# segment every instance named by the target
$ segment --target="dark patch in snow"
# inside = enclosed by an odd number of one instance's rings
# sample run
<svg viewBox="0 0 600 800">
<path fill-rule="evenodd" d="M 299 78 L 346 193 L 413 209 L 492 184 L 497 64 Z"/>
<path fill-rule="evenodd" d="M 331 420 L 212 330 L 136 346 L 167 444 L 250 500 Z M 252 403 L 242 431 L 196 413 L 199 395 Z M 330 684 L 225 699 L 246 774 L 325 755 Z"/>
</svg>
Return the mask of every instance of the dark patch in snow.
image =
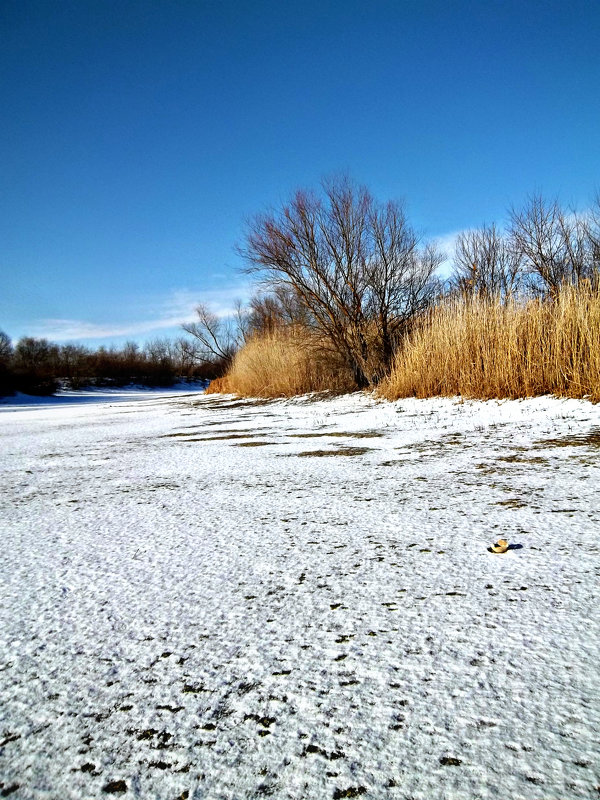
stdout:
<svg viewBox="0 0 600 800">
<path fill-rule="evenodd" d="M 372 450 L 372 448 L 362 447 L 343 447 L 338 449 L 326 450 L 303 451 L 296 454 L 299 457 L 319 457 L 342 456 L 355 456 L 362 455 Z"/>
<path fill-rule="evenodd" d="M 559 438 L 554 438 L 536 441 L 535 444 L 544 447 L 566 447 L 573 446 L 600 447 L 600 427 L 595 426 L 586 434 L 578 434 L 566 436 Z"/>
<path fill-rule="evenodd" d="M 108 783 L 103 787 L 102 791 L 105 793 L 117 794 L 121 794 L 127 792 L 127 783 L 123 780 L 116 780 Z"/>
<path fill-rule="evenodd" d="M 182 689 L 182 692 L 185 693 L 196 694 L 205 692 L 209 691 L 201 684 L 196 685 L 190 684 L 185 684 Z"/>
<path fill-rule="evenodd" d="M 367 791 L 366 787 L 362 786 L 356 787 L 350 787 L 346 789 L 342 789 L 336 788 L 333 794 L 333 800 L 340 800 L 343 798 L 354 798 L 366 793 Z"/>
<path fill-rule="evenodd" d="M 322 748 L 314 744 L 309 744 L 304 749 L 300 755 L 305 758 L 309 755 L 319 755 L 328 760 L 337 760 L 345 758 L 345 754 L 339 751 L 334 751 L 328 752 Z"/>
<path fill-rule="evenodd" d="M 271 445 L 282 444 L 278 442 L 253 441 L 252 441 L 250 442 L 245 442 L 239 443 L 233 446 L 247 448 L 268 446 Z"/>
<path fill-rule="evenodd" d="M 305 433 L 289 434 L 290 438 L 322 438 L 326 437 L 341 438 L 381 438 L 385 434 L 375 431 L 333 432 Z"/>
<path fill-rule="evenodd" d="M 265 728 L 269 727 L 276 722 L 276 718 L 274 717 L 263 716 L 261 717 L 256 714 L 245 714 L 244 717 L 244 721 L 251 720 L 255 721 L 259 725 Z"/>
</svg>

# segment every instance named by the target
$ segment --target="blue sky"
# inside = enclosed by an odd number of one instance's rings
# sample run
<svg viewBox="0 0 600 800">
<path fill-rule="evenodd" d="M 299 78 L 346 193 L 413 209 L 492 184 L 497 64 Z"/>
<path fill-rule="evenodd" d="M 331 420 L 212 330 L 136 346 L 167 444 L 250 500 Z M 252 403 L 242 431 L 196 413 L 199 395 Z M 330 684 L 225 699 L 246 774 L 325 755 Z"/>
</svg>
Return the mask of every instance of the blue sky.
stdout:
<svg viewBox="0 0 600 800">
<path fill-rule="evenodd" d="M 584 209 L 600 185 L 600 4 L 597 0 L 441 2 L 426 0 L 312 2 L 205 0 L 4 0 L 0 6 L 0 164 L 0 327 L 15 339 L 26 334 L 98 345 L 180 334 L 176 324 L 190 315 L 196 302 L 207 301 L 223 311 L 248 291 L 233 246 L 242 239 L 245 219 L 286 199 L 298 187 L 315 187 L 323 176 L 345 170 L 383 199 L 405 199 L 411 220 L 426 237 L 448 240 L 455 231 L 506 218 L 507 208 L 537 190 Z"/>
</svg>

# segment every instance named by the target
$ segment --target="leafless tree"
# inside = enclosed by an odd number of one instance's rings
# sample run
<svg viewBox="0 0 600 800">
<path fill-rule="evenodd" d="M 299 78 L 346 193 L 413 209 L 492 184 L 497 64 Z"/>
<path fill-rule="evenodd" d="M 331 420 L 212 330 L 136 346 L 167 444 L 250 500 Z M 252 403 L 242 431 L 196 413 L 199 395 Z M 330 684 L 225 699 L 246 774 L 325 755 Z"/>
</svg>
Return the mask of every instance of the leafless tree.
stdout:
<svg viewBox="0 0 600 800">
<path fill-rule="evenodd" d="M 12 343 L 10 338 L 4 331 L 0 330 L 0 396 L 13 392 L 14 386 L 14 382 L 11 367 L 12 367 L 13 351 Z"/>
<path fill-rule="evenodd" d="M 270 292 L 258 292 L 250 300 L 246 311 L 244 329 L 244 338 L 247 339 L 258 333 L 264 333 L 271 334 L 283 327 L 305 327 L 309 324 L 305 308 L 299 301 L 298 295 L 282 284 L 274 287 Z"/>
<path fill-rule="evenodd" d="M 14 353 L 15 363 L 18 369 L 26 369 L 37 370 L 43 373 L 53 370 L 59 362 L 59 347 L 45 339 L 38 339 L 31 337 L 23 337 L 17 343 Z"/>
<path fill-rule="evenodd" d="M 175 347 L 173 342 L 167 338 L 158 337 L 145 343 L 144 351 L 147 361 L 157 366 L 168 367 L 172 367 L 175 360 Z"/>
<path fill-rule="evenodd" d="M 196 340 L 187 338 L 182 336 L 176 339 L 173 343 L 173 353 L 178 375 L 192 376 L 195 367 L 201 362 L 198 344 Z"/>
<path fill-rule="evenodd" d="M 198 321 L 183 324 L 182 329 L 196 339 L 197 352 L 201 360 L 222 363 L 224 367 L 229 365 L 239 345 L 239 327 L 233 319 L 220 317 L 209 309 L 208 305 L 200 304 L 196 309 Z"/>
<path fill-rule="evenodd" d="M 588 220 L 583 216 L 575 212 L 566 212 L 556 200 L 548 201 L 538 194 L 530 197 L 525 207 L 521 211 L 511 210 L 510 232 L 514 246 L 522 255 L 529 273 L 533 278 L 532 286 L 554 296 L 564 283 L 578 284 L 582 280 L 593 276 L 593 256 L 589 234 L 591 229 Z"/>
<path fill-rule="evenodd" d="M 13 363 L 14 372 L 18 379 L 20 389 L 33 394 L 53 392 L 57 387 L 56 377 L 59 371 L 60 357 L 59 347 L 45 339 L 38 339 L 31 337 L 23 337 L 18 342 L 14 350 Z"/>
<path fill-rule="evenodd" d="M 60 347 L 60 354 L 59 358 L 60 366 L 60 377 L 76 383 L 81 379 L 89 376 L 89 365 L 91 353 L 89 349 L 83 346 L 74 344 L 67 344 Z"/>
<path fill-rule="evenodd" d="M 476 230 L 465 231 L 457 237 L 455 245 L 452 284 L 464 294 L 469 295 L 475 294 L 488 297 L 507 297 L 515 295 L 523 285 L 523 260 L 520 250 L 512 246 L 493 224 Z"/>
<path fill-rule="evenodd" d="M 380 379 L 389 368 L 395 347 L 410 321 L 427 306 L 434 290 L 433 274 L 442 259 L 432 247 L 420 247 L 418 238 L 406 218 L 403 208 L 396 203 L 379 204 L 364 187 L 357 187 L 344 177 L 322 183 L 323 196 L 300 191 L 280 211 L 258 216 L 250 223 L 244 243 L 239 249 L 246 261 L 249 272 L 259 274 L 268 293 L 283 292 L 292 296 L 308 322 L 344 359 L 353 372 L 357 385 L 363 387 Z"/>
<path fill-rule="evenodd" d="M 600 190 L 596 194 L 594 201 L 587 218 L 586 225 L 586 231 L 589 243 L 591 258 L 593 275 L 596 282 L 600 284 Z"/>
<path fill-rule="evenodd" d="M 13 354 L 13 348 L 11 340 L 9 336 L 4 331 L 0 330 L 0 365 L 8 366 L 9 363 L 12 358 Z"/>
</svg>

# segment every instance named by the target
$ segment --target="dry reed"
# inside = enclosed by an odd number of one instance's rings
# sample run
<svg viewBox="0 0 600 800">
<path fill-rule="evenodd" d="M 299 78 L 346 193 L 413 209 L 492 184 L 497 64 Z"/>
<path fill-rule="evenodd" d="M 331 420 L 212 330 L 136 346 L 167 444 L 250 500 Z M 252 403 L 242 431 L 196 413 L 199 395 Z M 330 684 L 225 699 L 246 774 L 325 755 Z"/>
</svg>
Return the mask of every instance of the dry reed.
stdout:
<svg viewBox="0 0 600 800">
<path fill-rule="evenodd" d="M 205 391 L 206 394 L 217 393 L 231 393 L 232 390 L 229 389 L 228 386 L 227 376 L 212 379 Z"/>
<path fill-rule="evenodd" d="M 563 287 L 554 300 L 526 302 L 477 299 L 448 301 L 433 309 L 405 341 L 395 360 L 391 375 L 379 385 L 379 393 L 390 400 L 409 396 L 424 397 L 443 395 L 486 399 L 495 398 L 515 398 L 548 394 L 578 398 L 587 397 L 594 402 L 600 402 L 600 291 L 586 284 L 576 289 L 570 286 Z"/>
<path fill-rule="evenodd" d="M 229 371 L 223 378 L 211 382 L 208 392 L 233 393 L 247 397 L 287 397 L 317 391 L 330 391 L 343 392 L 355 389 L 351 374 L 340 362 L 339 357 L 324 348 L 322 342 L 300 329 L 291 328 L 278 330 L 274 333 L 254 336 L 236 355 Z"/>
</svg>

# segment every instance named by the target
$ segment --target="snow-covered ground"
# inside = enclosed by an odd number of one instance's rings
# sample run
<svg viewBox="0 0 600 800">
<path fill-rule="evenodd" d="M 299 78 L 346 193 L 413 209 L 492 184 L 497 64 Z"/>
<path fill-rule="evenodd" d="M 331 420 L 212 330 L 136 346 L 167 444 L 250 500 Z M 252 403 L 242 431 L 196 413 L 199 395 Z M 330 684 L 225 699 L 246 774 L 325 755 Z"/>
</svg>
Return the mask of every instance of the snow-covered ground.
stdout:
<svg viewBox="0 0 600 800">
<path fill-rule="evenodd" d="M 267 796 L 300 800 L 354 797 L 377 798 L 544 800 L 597 797 L 600 783 L 600 636 L 597 585 L 600 562 L 600 405 L 546 398 L 512 402 L 462 403 L 452 400 L 379 402 L 367 396 L 257 403 L 218 396 L 168 394 L 116 402 L 0 409 L 0 795 L 16 798 L 92 798 L 108 796 L 245 800 Z M 494 556 L 486 548 L 501 536 L 522 547 Z"/>
</svg>

